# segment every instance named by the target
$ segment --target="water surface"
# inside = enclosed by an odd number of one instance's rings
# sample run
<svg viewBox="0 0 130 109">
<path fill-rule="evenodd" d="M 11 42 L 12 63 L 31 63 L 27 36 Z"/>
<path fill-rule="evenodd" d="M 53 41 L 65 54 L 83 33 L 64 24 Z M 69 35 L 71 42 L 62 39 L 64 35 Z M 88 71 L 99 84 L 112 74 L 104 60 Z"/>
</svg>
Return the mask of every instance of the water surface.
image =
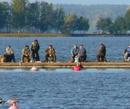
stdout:
<svg viewBox="0 0 130 109">
<path fill-rule="evenodd" d="M 90 69 L 82 70 L 78 72 L 76 72 L 71 69 L 66 69 L 46 70 L 42 69 L 37 72 L 33 72 L 29 70 L 16 69 L 14 70 L 0 70 L 0 97 L 4 100 L 15 98 L 20 100 L 20 104 L 19 102 L 18 105 L 20 109 L 129 109 L 130 107 L 130 70 L 128 69 Z M 4 105 L 0 106 L 1 109 L 7 109 L 10 105 L 5 104 L 7 105 Z"/>
</svg>

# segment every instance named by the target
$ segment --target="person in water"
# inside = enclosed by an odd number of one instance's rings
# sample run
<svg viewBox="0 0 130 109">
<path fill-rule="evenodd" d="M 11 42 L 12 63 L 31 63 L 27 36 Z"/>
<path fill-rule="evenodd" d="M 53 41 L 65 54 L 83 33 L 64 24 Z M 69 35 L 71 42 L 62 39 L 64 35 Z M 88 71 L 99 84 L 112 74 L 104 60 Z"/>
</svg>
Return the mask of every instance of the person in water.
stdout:
<svg viewBox="0 0 130 109">
<path fill-rule="evenodd" d="M 78 52 L 79 61 L 81 62 L 85 62 L 86 60 L 87 55 L 86 54 L 86 50 L 83 46 L 82 43 L 79 48 L 79 54 Z"/>
<path fill-rule="evenodd" d="M 30 63 L 32 60 L 32 56 L 30 52 L 29 46 L 27 45 L 23 48 L 21 58 L 22 63 L 23 61 L 24 63 L 24 57 L 28 58 L 30 61 L 31 59 Z"/>
<path fill-rule="evenodd" d="M 39 40 L 33 40 L 35 41 L 31 44 L 30 48 L 32 52 L 32 56 L 33 60 L 39 61 L 40 60 L 39 57 L 39 53 L 38 52 L 40 48 L 38 41 Z"/>
<path fill-rule="evenodd" d="M 55 62 L 56 62 L 56 59 L 55 50 L 52 45 L 49 45 L 47 49 L 45 51 L 45 62 L 50 62 L 48 61 Z"/>
<path fill-rule="evenodd" d="M 79 49 L 77 45 L 75 44 L 73 48 L 71 50 L 71 61 L 74 62 L 75 62 L 75 59 L 76 57 L 79 58 L 78 53 L 79 55 Z"/>
<path fill-rule="evenodd" d="M 124 51 L 124 61 L 130 61 L 130 46 L 128 46 Z"/>
<path fill-rule="evenodd" d="M 8 60 L 12 61 L 11 60 L 14 62 L 15 62 L 15 57 L 14 52 L 10 45 L 6 48 L 6 59 L 9 58 L 11 58 Z"/>
<path fill-rule="evenodd" d="M 101 43 L 99 48 L 98 51 L 97 58 L 98 62 L 102 62 L 106 60 L 105 58 L 106 54 L 106 46 L 105 45 Z"/>
</svg>

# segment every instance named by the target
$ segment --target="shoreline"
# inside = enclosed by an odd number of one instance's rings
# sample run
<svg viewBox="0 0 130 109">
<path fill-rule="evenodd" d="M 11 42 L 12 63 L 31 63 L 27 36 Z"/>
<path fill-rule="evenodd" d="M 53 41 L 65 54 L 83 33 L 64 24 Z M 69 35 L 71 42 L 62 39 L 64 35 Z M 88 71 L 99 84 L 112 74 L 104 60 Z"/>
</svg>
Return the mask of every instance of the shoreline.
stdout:
<svg viewBox="0 0 130 109">
<path fill-rule="evenodd" d="M 69 34 L 55 33 L 0 33 L 0 37 L 129 37 L 130 35 L 130 34 L 94 34 L 96 33 L 88 34 Z"/>
<path fill-rule="evenodd" d="M 53 33 L 0 33 L 0 37 L 65 37 L 70 35 L 67 34 Z"/>
</svg>

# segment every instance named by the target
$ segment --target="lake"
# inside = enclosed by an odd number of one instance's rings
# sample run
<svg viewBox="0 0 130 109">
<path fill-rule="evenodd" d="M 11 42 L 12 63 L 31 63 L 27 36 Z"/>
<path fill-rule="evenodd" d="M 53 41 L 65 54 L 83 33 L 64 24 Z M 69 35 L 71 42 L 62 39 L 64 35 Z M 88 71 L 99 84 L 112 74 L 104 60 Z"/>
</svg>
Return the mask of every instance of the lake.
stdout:
<svg viewBox="0 0 130 109">
<path fill-rule="evenodd" d="M 37 72 L 32 72 L 29 70 L 16 69 L 14 70 L 0 70 L 0 97 L 4 100 L 12 99 L 13 98 L 18 99 L 21 101 L 17 104 L 19 108 L 20 109 L 129 109 L 130 107 L 130 70 L 126 69 L 90 69 L 82 70 L 78 72 L 74 72 L 73 70 L 69 69 L 65 69 L 47 70 L 41 69 Z M 6 109 L 11 105 L 9 104 L 3 104 L 5 105 L 0 105 L 0 109 Z"/>
<path fill-rule="evenodd" d="M 11 99 L 18 99 L 21 101 L 17 104 L 20 109 L 130 109 L 130 69 L 86 69 L 76 72 L 71 69 L 57 69 L 53 70 L 41 69 L 37 72 L 33 72 L 29 70 L 18 69 L 6 70 L 0 69 L 0 97 L 5 101 Z M 15 52 L 17 62 L 20 61 L 21 53 L 22 50 L 25 45 L 30 45 L 36 38 L 39 42 L 41 47 L 39 52 L 41 60 L 44 60 L 44 51 L 48 46 L 48 45 L 52 44 L 56 50 L 57 61 L 70 61 L 70 50 L 74 44 L 78 45 L 83 44 L 87 51 L 88 56 L 87 60 L 92 61 L 96 61 L 96 57 L 98 49 L 100 43 L 104 43 L 107 48 L 107 54 L 106 59 L 113 61 L 123 61 L 123 56 L 124 50 L 130 43 L 130 38 L 128 37 L 69 37 L 65 37 L 61 38 L 57 37 L 55 38 L 51 37 L 45 38 L 40 37 L 34 38 L 35 37 L 28 38 L 30 37 L 22 38 L 11 38 L 0 38 L 1 43 L 0 50 L 1 48 L 0 54 L 5 54 L 5 48 L 9 45 L 11 45 Z M 3 104 L 5 105 L 0 105 L 0 109 L 7 109 L 11 104 Z"/>
<path fill-rule="evenodd" d="M 74 44 L 77 44 L 78 46 L 81 44 L 83 44 L 87 51 L 87 56 L 88 54 L 87 60 L 90 61 L 97 61 L 96 58 L 96 56 L 98 52 L 98 50 L 100 43 L 104 43 L 106 46 L 107 51 L 106 58 L 111 61 L 123 61 L 124 49 L 130 45 L 130 38 L 128 37 L 55 37 L 57 38 L 51 37 L 16 37 L 10 37 L 6 38 L 0 38 L 1 44 L 0 49 L 0 54 L 4 54 L 5 52 L 6 47 L 10 44 L 15 53 L 16 61 L 21 61 L 21 54 L 22 50 L 26 44 L 30 46 L 32 42 L 36 39 L 39 41 L 40 47 L 39 56 L 40 54 L 40 60 L 43 61 L 45 60 L 44 52 L 48 45 L 52 44 L 56 51 L 57 61 L 63 62 L 66 61 L 66 62 L 70 60 L 70 51 Z"/>
</svg>

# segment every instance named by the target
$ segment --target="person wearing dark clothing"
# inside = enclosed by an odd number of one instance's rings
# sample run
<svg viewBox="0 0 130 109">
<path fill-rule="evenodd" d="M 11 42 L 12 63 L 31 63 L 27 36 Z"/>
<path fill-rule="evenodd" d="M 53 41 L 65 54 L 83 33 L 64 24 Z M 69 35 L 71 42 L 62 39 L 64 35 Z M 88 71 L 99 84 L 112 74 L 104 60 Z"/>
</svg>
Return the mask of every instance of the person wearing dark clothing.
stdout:
<svg viewBox="0 0 130 109">
<path fill-rule="evenodd" d="M 52 62 L 56 62 L 56 59 L 55 50 L 52 45 L 49 45 L 47 49 L 45 51 L 45 60 L 46 58 L 45 62 L 50 62 L 48 61 Z"/>
<path fill-rule="evenodd" d="M 100 46 L 98 50 L 99 54 L 98 52 L 97 57 L 98 62 L 102 62 L 105 61 L 106 49 L 105 45 L 104 44 L 100 44 Z"/>
<path fill-rule="evenodd" d="M 32 54 L 33 61 L 34 60 L 39 61 L 40 60 L 38 50 L 39 52 L 40 47 L 38 41 L 36 39 L 31 45 L 30 50 L 31 48 Z"/>
<path fill-rule="evenodd" d="M 78 57 L 79 55 L 79 61 L 81 62 L 85 62 L 86 60 L 87 55 L 86 54 L 86 49 L 82 46 L 84 45 L 80 45 L 79 52 Z"/>
<path fill-rule="evenodd" d="M 14 52 L 10 45 L 6 48 L 6 55 L 5 53 L 6 59 L 6 61 L 12 62 L 11 61 L 15 62 L 15 57 Z"/>
<path fill-rule="evenodd" d="M 124 51 L 124 61 L 130 61 L 130 46 L 128 46 Z"/>
<path fill-rule="evenodd" d="M 73 45 L 75 46 L 71 49 L 71 61 L 74 62 L 75 61 L 75 57 L 78 57 L 79 51 L 79 47 L 78 49 L 77 45 Z"/>
</svg>

